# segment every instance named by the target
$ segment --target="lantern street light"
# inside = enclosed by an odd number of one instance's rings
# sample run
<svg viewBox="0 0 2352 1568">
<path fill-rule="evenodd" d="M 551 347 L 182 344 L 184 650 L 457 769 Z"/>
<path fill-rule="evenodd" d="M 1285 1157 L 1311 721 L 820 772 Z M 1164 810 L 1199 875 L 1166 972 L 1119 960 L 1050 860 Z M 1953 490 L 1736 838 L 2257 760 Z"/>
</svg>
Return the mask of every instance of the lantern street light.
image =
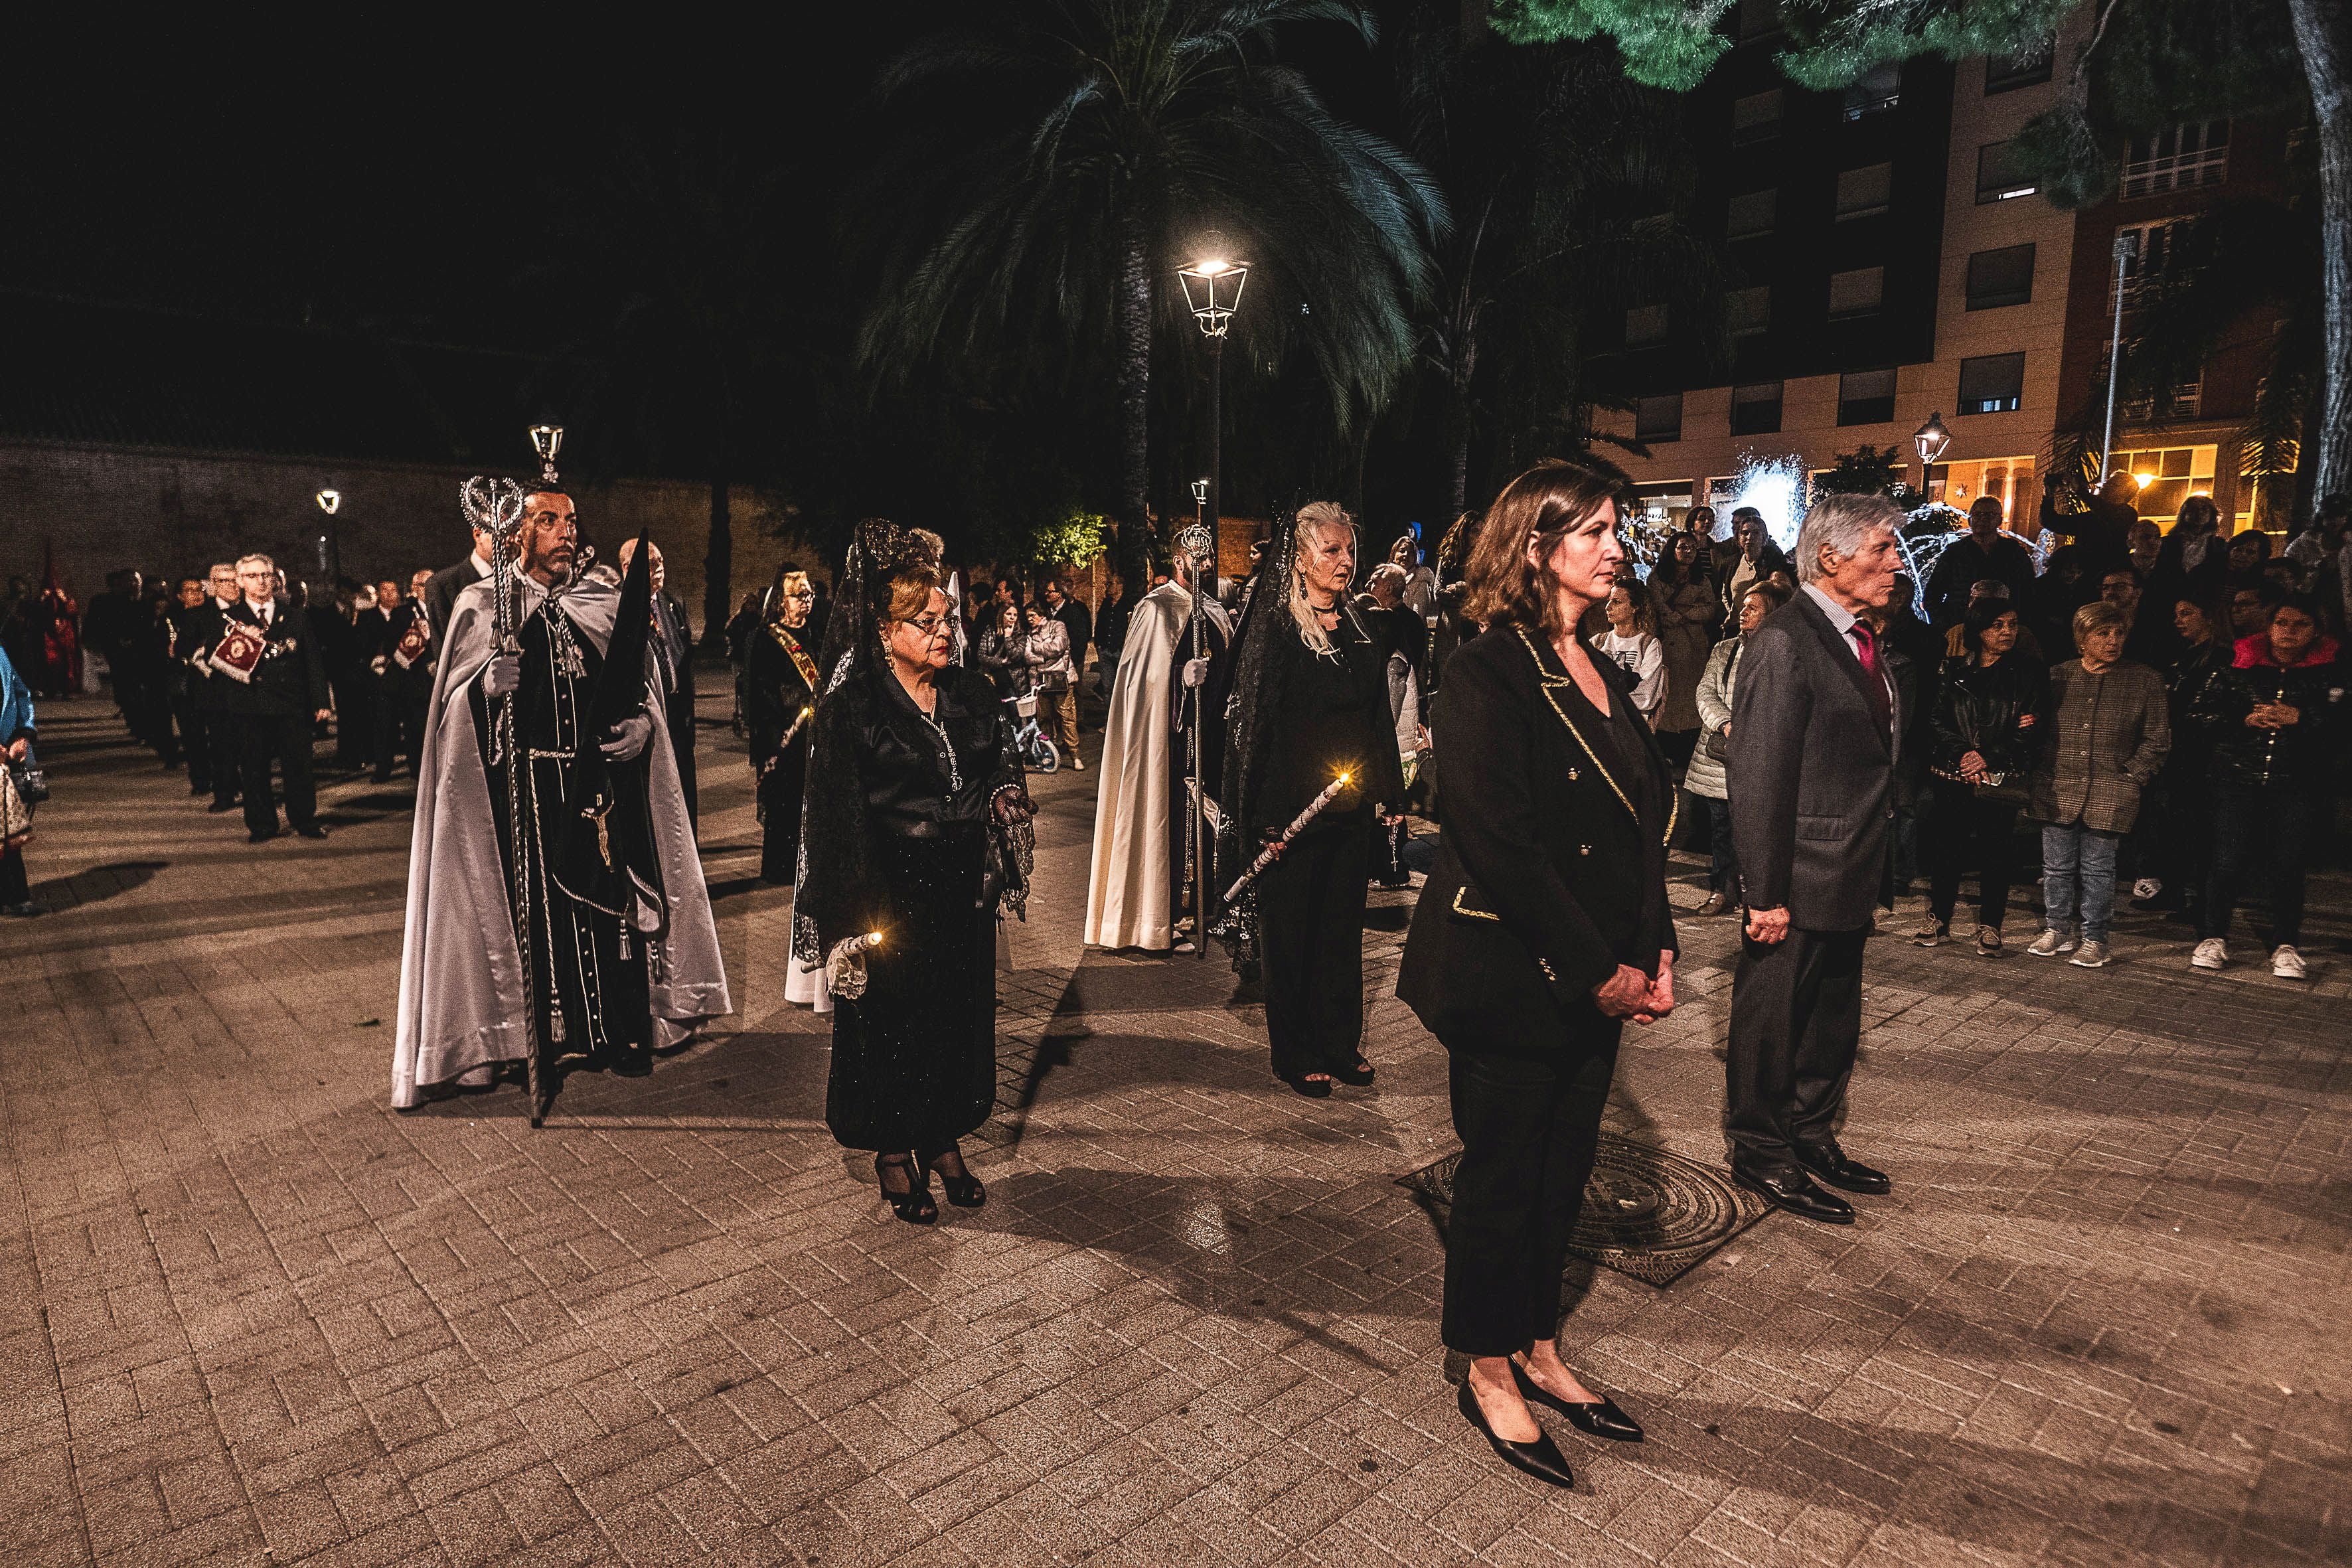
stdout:
<svg viewBox="0 0 2352 1568">
<path fill-rule="evenodd" d="M 564 433 L 563 426 L 551 425 L 536 425 L 530 427 L 529 434 L 541 464 L 541 483 L 551 485 L 560 481 L 554 464 L 562 446 Z"/>
<path fill-rule="evenodd" d="M 339 530 L 335 521 L 342 499 L 338 489 L 322 489 L 316 492 L 314 500 L 326 517 L 326 532 L 321 536 L 320 571 L 330 574 L 330 593 L 340 586 L 341 578 Z"/>
<path fill-rule="evenodd" d="M 1951 442 L 1951 432 L 1944 426 L 1939 411 L 1932 413 L 1929 419 L 1914 434 L 1914 443 L 1923 465 L 1920 491 L 1923 498 L 1927 495 L 1932 479 L 1932 468 Z"/>
<path fill-rule="evenodd" d="M 1234 259 L 1222 235 L 1212 231 L 1203 240 L 1202 259 L 1178 272 L 1189 309 L 1208 342 L 1210 353 L 1209 442 L 1205 513 L 1212 548 L 1194 591 L 1214 594 L 1219 563 L 1217 545 L 1221 510 L 1222 351 L 1248 277 L 1249 263 Z"/>
</svg>

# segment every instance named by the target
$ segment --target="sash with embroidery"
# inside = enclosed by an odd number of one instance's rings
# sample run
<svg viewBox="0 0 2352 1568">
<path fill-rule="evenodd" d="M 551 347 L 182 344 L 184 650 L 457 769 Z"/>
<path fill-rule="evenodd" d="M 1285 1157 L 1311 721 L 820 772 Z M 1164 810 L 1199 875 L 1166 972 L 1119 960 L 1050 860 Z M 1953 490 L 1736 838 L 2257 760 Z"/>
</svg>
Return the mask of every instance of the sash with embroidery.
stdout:
<svg viewBox="0 0 2352 1568">
<path fill-rule="evenodd" d="M 423 657 L 430 639 L 430 629 L 427 620 L 422 613 L 413 615 L 391 654 L 394 663 L 404 670 L 410 668 L 417 659 Z"/>
<path fill-rule="evenodd" d="M 782 623 L 770 622 L 767 629 L 792 659 L 799 674 L 813 694 L 821 690 L 819 672 L 813 659 Z"/>
<path fill-rule="evenodd" d="M 249 683 L 267 650 L 267 633 L 261 626 L 231 617 L 225 621 L 223 637 L 209 655 L 207 662 L 212 669 L 241 683 Z"/>
</svg>

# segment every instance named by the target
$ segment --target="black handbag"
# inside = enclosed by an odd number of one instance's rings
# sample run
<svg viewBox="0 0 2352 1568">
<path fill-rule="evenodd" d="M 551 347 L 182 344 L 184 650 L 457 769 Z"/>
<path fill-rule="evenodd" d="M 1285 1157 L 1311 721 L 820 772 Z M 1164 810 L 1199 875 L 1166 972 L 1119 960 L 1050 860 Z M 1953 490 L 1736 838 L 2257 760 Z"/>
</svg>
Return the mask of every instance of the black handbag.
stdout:
<svg viewBox="0 0 2352 1568">
<path fill-rule="evenodd" d="M 45 771 L 28 752 L 27 758 L 21 763 L 12 762 L 9 765 L 19 795 L 27 806 L 35 806 L 48 801 L 50 795 Z"/>
</svg>

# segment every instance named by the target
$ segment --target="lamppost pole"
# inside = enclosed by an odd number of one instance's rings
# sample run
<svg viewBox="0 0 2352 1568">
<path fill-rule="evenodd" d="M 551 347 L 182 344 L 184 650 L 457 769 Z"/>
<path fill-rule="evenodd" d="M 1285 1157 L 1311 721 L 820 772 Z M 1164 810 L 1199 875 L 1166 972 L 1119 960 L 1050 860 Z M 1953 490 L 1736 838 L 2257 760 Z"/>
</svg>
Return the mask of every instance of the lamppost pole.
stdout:
<svg viewBox="0 0 2352 1568">
<path fill-rule="evenodd" d="M 1933 467 L 1948 447 L 1951 439 L 1950 432 L 1944 425 L 1939 411 L 1931 414 L 1929 420 L 1915 432 L 1914 442 L 1923 465 L 1919 492 L 1923 499 L 1927 496 L 1932 479 Z"/>
<path fill-rule="evenodd" d="M 2137 230 L 2124 229 L 2116 234 L 2114 248 L 2115 270 L 2115 304 L 2112 326 L 2104 430 L 2098 483 L 2103 488 L 2110 468 L 2120 372 L 2120 343 L 2126 296 L 2126 269 L 2138 252 L 2139 236 Z"/>
<path fill-rule="evenodd" d="M 341 498 L 337 489 L 322 489 L 313 497 L 326 517 L 327 560 L 321 563 L 331 572 L 330 595 L 339 590 L 342 575 L 341 567 L 339 526 L 336 520 Z"/>
</svg>

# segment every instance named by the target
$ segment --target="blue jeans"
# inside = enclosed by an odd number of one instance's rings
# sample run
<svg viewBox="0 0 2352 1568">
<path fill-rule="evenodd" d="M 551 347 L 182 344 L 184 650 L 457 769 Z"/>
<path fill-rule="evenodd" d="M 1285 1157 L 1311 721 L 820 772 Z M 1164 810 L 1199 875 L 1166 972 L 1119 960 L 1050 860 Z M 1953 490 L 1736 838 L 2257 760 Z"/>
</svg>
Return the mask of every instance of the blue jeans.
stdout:
<svg viewBox="0 0 2352 1568">
<path fill-rule="evenodd" d="M 2079 822 L 2063 826 L 2045 824 L 2042 829 L 2042 883 L 2045 904 L 2044 928 L 2065 934 L 2074 926 L 2079 908 L 2083 942 L 2106 942 L 2114 906 L 2117 852 L 2123 835 L 2089 829 Z"/>
</svg>

